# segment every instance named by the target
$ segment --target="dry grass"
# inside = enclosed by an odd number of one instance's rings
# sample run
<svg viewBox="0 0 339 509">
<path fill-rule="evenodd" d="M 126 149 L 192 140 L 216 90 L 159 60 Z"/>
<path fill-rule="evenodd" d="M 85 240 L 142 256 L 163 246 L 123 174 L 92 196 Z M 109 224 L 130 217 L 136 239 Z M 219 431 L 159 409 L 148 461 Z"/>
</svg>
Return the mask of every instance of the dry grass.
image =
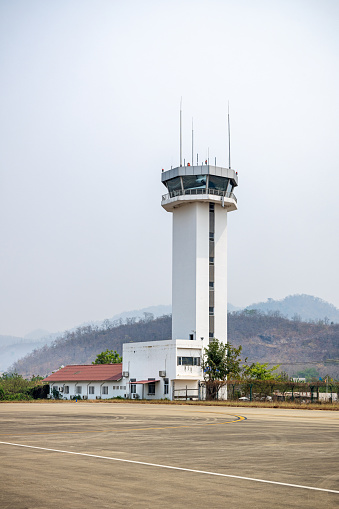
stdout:
<svg viewBox="0 0 339 509">
<path fill-rule="evenodd" d="M 12 403 L 10 404 L 22 403 L 29 404 L 33 403 L 62 404 L 80 404 L 84 403 L 97 404 L 117 404 L 121 403 L 136 404 L 155 404 L 178 405 L 203 406 L 236 407 L 278 408 L 289 409 L 320 410 L 339 411 L 339 403 L 304 403 L 280 401 L 278 402 L 266 402 L 254 401 L 250 402 L 230 401 L 187 401 L 153 400 L 145 400 L 115 399 L 93 400 L 79 400 L 76 402 L 73 400 L 64 400 L 38 399 L 40 400 L 4 401 L 0 401 L 0 404 Z"/>
<path fill-rule="evenodd" d="M 101 403 L 111 403 L 128 402 L 132 404 L 159 404 L 180 405 L 203 406 L 209 406 L 242 407 L 275 408 L 297 409 L 314 410 L 324 410 L 339 411 L 339 403 L 307 403 L 285 402 L 284 401 L 278 402 L 264 402 L 254 401 L 250 402 L 228 401 L 185 401 L 153 400 L 102 400 L 96 402 Z"/>
</svg>

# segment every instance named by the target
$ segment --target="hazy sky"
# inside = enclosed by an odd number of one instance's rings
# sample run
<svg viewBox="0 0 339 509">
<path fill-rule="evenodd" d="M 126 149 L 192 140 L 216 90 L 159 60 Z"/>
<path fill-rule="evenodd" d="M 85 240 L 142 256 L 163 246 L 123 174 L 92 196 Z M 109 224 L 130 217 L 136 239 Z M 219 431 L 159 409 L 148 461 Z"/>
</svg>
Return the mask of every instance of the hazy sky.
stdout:
<svg viewBox="0 0 339 509">
<path fill-rule="evenodd" d="M 104 319 L 122 311 L 171 302 L 171 215 L 161 208 L 161 169 L 179 164 L 179 103 L 183 96 L 184 156 L 189 161 L 191 120 L 194 116 L 195 147 L 200 159 L 205 158 L 209 147 L 211 161 L 216 155 L 218 164 L 227 165 L 227 100 L 231 108 L 232 167 L 239 172 L 238 211 L 228 214 L 228 249 L 229 301 L 237 306 L 296 293 L 307 293 L 328 300 L 339 308 L 339 215 L 338 208 L 339 172 L 339 74 L 338 70 L 339 8 L 338 0 L 210 0 L 206 1 L 60 0 L 0 0 L 0 235 L 0 334 L 23 335 L 36 328 L 64 330 L 86 321 Z"/>
</svg>

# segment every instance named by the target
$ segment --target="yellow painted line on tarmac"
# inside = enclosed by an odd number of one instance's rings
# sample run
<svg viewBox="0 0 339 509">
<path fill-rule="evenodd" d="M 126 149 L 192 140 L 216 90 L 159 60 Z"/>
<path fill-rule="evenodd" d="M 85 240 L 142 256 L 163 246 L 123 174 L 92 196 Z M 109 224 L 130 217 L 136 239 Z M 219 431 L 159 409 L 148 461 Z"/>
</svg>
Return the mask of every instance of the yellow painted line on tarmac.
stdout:
<svg viewBox="0 0 339 509">
<path fill-rule="evenodd" d="M 100 433 L 116 432 L 123 431 L 138 431 L 161 430 L 170 429 L 189 428 L 193 428 L 201 426 L 217 426 L 234 423 L 240 422 L 246 420 L 247 418 L 243 416 L 236 416 L 234 416 L 238 418 L 231 421 L 227 421 L 216 423 L 208 423 L 189 425 L 168 426 L 158 427 L 134 428 L 120 428 L 101 430 L 96 430 L 76 431 L 42 432 L 36 432 L 20 434 L 16 433 L 15 434 L 7 433 L 0 433 L 0 436 L 30 436 L 53 435 L 57 435 L 64 434 L 62 435 L 73 434 Z"/>
</svg>

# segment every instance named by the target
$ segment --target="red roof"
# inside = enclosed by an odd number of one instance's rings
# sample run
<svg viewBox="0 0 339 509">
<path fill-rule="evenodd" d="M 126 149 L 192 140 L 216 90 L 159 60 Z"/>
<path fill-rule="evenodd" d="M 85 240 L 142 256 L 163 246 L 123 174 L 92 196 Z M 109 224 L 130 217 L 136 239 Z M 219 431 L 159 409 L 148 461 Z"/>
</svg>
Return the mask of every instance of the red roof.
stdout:
<svg viewBox="0 0 339 509">
<path fill-rule="evenodd" d="M 87 365 L 69 365 L 62 368 L 44 379 L 43 381 L 49 382 L 81 381 L 116 381 L 122 379 L 122 362 L 117 364 L 109 364 Z"/>
</svg>

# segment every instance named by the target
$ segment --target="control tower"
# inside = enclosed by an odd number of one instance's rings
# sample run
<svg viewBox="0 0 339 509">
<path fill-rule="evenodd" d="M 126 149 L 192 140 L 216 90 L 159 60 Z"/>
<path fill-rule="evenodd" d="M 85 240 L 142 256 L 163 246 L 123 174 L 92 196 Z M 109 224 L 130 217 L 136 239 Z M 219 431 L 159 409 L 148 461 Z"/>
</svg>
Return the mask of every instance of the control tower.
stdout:
<svg viewBox="0 0 339 509">
<path fill-rule="evenodd" d="M 197 340 L 205 349 L 208 345 L 211 337 L 227 343 L 227 213 L 237 209 L 237 201 L 233 191 L 238 184 L 238 175 L 234 170 L 206 164 L 194 166 L 181 166 L 162 172 L 161 179 L 168 192 L 163 195 L 161 205 L 167 211 L 173 213 L 173 231 L 172 290 L 172 339 Z"/>
</svg>

